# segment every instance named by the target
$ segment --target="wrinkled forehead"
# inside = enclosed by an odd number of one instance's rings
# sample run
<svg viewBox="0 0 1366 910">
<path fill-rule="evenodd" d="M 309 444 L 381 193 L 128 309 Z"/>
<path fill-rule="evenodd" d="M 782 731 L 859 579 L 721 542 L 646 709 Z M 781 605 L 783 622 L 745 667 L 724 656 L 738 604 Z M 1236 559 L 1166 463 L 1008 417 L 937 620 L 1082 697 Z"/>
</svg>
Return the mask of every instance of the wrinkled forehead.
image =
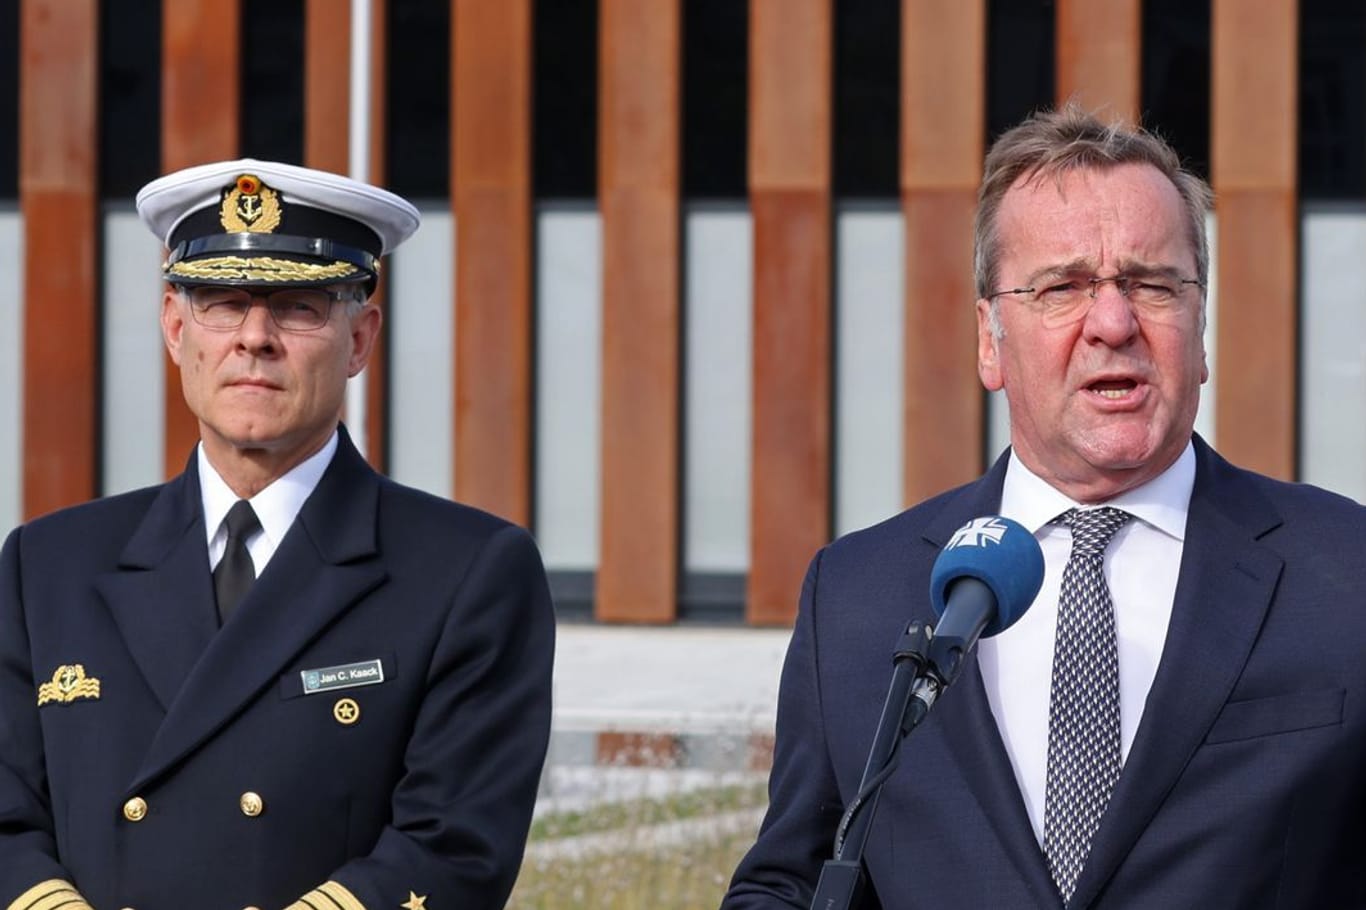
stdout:
<svg viewBox="0 0 1366 910">
<path fill-rule="evenodd" d="M 1084 168 L 1021 176 L 1004 195 L 996 222 L 1003 266 L 1024 260 L 1032 267 L 1071 265 L 1095 269 L 1144 266 L 1194 269 L 1196 260 L 1194 243 L 1178 189 L 1160 170 L 1146 164 L 1125 164 L 1107 168 Z"/>
</svg>

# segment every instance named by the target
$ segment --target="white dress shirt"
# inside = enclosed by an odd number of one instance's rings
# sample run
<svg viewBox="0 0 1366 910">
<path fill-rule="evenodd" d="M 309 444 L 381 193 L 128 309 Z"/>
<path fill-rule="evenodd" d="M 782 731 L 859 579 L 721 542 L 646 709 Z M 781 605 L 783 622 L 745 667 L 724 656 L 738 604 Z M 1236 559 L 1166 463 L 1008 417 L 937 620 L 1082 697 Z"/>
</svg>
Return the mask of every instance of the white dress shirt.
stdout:
<svg viewBox="0 0 1366 910">
<path fill-rule="evenodd" d="M 261 529 L 248 536 L 246 543 L 254 565 L 256 576 L 260 576 L 297 516 L 303 504 L 316 487 L 338 448 L 338 435 L 335 430 L 326 444 L 317 452 L 257 493 L 249 501 L 259 520 Z M 223 522 L 230 509 L 239 499 L 209 462 L 200 443 L 197 458 L 211 572 L 224 555 L 227 541 L 227 529 Z"/>
<path fill-rule="evenodd" d="M 1042 845 L 1044 833 L 1049 707 L 1053 649 L 1062 576 L 1070 553 L 1071 533 L 1067 527 L 1048 523 L 1071 507 L 1087 507 L 1072 501 L 1029 470 L 1012 451 L 1004 481 L 1001 513 L 1034 532 L 1044 552 L 1045 570 L 1043 584 L 1031 607 L 1017 623 L 997 636 L 979 642 L 979 660 L 988 700 L 1021 790 L 1036 837 Z M 1114 606 L 1119 661 L 1121 756 L 1126 761 L 1159 663 L 1173 605 L 1196 466 L 1193 448 L 1189 443 L 1176 462 L 1158 477 L 1105 503 L 1136 517 L 1118 531 L 1105 552 L 1104 573 Z"/>
</svg>

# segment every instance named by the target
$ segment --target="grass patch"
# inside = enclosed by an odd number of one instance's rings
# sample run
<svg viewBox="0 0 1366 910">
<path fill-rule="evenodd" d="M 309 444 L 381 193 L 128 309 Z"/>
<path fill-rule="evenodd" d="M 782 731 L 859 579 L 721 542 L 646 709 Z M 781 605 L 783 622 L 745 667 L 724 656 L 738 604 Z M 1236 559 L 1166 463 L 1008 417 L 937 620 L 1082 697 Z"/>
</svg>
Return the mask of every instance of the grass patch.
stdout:
<svg viewBox="0 0 1366 910">
<path fill-rule="evenodd" d="M 529 840 L 535 842 L 638 826 L 652 826 L 674 821 L 694 819 L 736 810 L 764 807 L 767 801 L 766 785 L 760 781 L 750 784 L 737 784 L 684 792 L 657 798 L 643 798 L 603 804 L 579 811 L 552 811 L 537 818 L 533 823 Z"/>
<path fill-rule="evenodd" d="M 763 782 L 703 786 L 664 795 L 605 802 L 582 811 L 550 811 L 539 816 L 533 826 L 526 858 L 507 910 L 716 910 L 734 869 L 754 839 L 758 816 L 768 800 Z"/>
</svg>

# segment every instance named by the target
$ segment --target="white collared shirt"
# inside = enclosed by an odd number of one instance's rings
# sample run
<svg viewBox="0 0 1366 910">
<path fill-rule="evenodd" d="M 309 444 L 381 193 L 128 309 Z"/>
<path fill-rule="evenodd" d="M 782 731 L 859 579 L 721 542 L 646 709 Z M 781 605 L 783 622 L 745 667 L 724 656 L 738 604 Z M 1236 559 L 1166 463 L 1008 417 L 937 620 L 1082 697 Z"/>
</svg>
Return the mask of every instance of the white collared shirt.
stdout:
<svg viewBox="0 0 1366 910">
<path fill-rule="evenodd" d="M 1053 648 L 1062 575 L 1072 547 L 1069 528 L 1048 523 L 1069 508 L 1081 507 L 1029 470 L 1012 451 L 1003 487 L 1001 513 L 1034 532 L 1044 552 L 1045 572 L 1042 588 L 1028 611 L 1016 624 L 999 635 L 979 642 L 979 661 L 989 703 L 1012 764 L 1036 836 L 1042 845 L 1044 830 L 1049 704 Z M 1189 443 L 1176 462 L 1158 477 L 1105 503 L 1136 516 L 1116 533 L 1105 553 L 1104 573 L 1114 606 L 1119 660 L 1121 755 L 1126 761 L 1160 660 L 1172 610 L 1195 471 L 1194 447 Z"/>
<path fill-rule="evenodd" d="M 246 543 L 258 577 L 260 576 L 297 516 L 303 504 L 316 487 L 338 448 L 338 435 L 336 430 L 321 449 L 260 491 L 249 500 L 260 522 L 261 529 L 248 537 Z M 208 547 L 210 571 L 216 567 L 226 549 L 227 531 L 223 521 L 229 510 L 239 499 L 208 461 L 201 441 L 197 451 L 198 467 Z"/>
</svg>

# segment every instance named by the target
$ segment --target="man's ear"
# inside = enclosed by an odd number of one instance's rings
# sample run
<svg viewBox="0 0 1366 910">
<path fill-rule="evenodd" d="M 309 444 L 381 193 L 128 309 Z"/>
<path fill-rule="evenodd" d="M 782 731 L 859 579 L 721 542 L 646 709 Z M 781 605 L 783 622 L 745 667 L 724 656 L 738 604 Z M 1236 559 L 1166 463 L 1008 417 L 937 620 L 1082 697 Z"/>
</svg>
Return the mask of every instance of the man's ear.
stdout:
<svg viewBox="0 0 1366 910">
<path fill-rule="evenodd" d="M 168 287 L 164 293 L 160 318 L 163 339 L 170 357 L 176 365 L 180 365 L 179 354 L 184 326 L 184 313 L 179 304 L 179 294 L 175 289 Z"/>
<path fill-rule="evenodd" d="M 979 299 L 976 304 L 976 310 L 978 329 L 978 371 L 980 380 L 988 391 L 998 391 L 1004 386 L 1001 372 L 999 354 L 999 340 L 992 331 L 991 302 L 986 299 Z"/>
<path fill-rule="evenodd" d="M 350 320 L 351 353 L 348 363 L 348 378 L 358 375 L 367 365 L 377 339 L 382 323 L 382 315 L 378 305 L 368 302 Z"/>
</svg>

